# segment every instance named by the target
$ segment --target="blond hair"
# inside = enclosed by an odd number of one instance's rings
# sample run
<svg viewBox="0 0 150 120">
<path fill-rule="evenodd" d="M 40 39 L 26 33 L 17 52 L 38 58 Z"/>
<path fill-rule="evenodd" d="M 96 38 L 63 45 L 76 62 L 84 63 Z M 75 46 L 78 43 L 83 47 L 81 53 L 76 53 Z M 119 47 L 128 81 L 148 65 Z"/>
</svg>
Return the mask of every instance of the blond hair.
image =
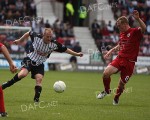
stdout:
<svg viewBox="0 0 150 120">
<path fill-rule="evenodd" d="M 117 19 L 117 23 L 119 20 L 121 23 L 125 23 L 129 24 L 127 17 L 123 16 L 122 16 Z"/>
</svg>

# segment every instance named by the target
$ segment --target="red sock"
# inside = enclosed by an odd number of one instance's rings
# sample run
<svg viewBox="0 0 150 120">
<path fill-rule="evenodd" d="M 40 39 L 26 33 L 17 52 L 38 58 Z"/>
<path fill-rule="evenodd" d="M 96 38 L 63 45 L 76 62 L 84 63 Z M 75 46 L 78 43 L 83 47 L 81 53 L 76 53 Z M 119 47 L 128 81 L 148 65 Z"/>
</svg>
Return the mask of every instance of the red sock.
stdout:
<svg viewBox="0 0 150 120">
<path fill-rule="evenodd" d="M 4 100 L 2 87 L 0 85 L 0 112 L 5 112 Z"/>
<path fill-rule="evenodd" d="M 111 78 L 110 77 L 108 78 L 103 78 L 103 82 L 105 89 L 105 90 L 109 95 L 110 91 L 110 86 Z"/>
<path fill-rule="evenodd" d="M 118 87 L 116 93 L 115 97 L 113 98 L 116 99 L 118 100 L 120 96 L 123 92 L 123 89 L 122 89 Z"/>
</svg>

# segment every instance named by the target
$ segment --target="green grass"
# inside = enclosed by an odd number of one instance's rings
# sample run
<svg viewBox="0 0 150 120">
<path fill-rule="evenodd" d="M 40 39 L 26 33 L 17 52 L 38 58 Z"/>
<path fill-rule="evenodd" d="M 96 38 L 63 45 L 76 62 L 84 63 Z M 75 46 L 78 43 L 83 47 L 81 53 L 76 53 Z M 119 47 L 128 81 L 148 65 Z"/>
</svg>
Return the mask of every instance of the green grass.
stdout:
<svg viewBox="0 0 150 120">
<path fill-rule="evenodd" d="M 150 120 L 150 76 L 146 75 L 133 75 L 126 87 L 128 91 L 121 96 L 119 106 L 112 106 L 113 94 L 101 100 L 96 99 L 96 93 L 103 90 L 103 84 L 101 78 L 102 74 L 98 73 L 82 72 L 56 72 L 50 71 L 45 73 L 45 77 L 43 81 L 43 89 L 40 100 L 43 101 L 38 105 L 41 107 L 35 107 L 33 100 L 34 92 L 35 80 L 31 79 L 30 75 L 10 88 L 8 88 L 4 91 L 5 97 L 5 103 L 6 109 L 10 117 L 4 119 L 13 120 L 71 120 Z M 61 80 L 65 82 L 67 86 L 66 92 L 62 93 L 58 93 L 54 92 L 53 87 L 54 81 Z M 0 70 L 0 84 L 8 80 L 14 76 L 8 70 Z M 113 75 L 112 77 L 111 88 L 115 88 L 117 87 L 119 75 Z M 21 106 L 24 106 L 22 111 Z"/>
</svg>

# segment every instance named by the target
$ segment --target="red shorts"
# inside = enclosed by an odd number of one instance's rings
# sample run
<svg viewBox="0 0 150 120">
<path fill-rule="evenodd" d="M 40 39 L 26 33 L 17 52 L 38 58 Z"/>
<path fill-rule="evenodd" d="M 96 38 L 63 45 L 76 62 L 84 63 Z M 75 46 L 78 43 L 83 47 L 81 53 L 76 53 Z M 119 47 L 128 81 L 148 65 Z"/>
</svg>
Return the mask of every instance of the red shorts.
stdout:
<svg viewBox="0 0 150 120">
<path fill-rule="evenodd" d="M 135 62 L 131 62 L 128 60 L 124 58 L 120 57 L 116 57 L 109 65 L 111 65 L 118 69 L 119 72 L 120 70 L 121 74 L 121 80 L 124 84 L 127 83 L 133 72 L 135 64 Z"/>
</svg>

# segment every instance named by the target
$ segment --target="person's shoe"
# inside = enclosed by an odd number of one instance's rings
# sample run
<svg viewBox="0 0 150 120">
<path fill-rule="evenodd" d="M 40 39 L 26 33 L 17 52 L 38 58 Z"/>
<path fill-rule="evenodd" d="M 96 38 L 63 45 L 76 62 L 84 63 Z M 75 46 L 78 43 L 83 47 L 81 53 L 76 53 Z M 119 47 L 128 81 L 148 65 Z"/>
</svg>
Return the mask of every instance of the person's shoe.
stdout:
<svg viewBox="0 0 150 120">
<path fill-rule="evenodd" d="M 5 112 L 0 112 L 0 117 L 7 117 L 9 115 Z"/>
<path fill-rule="evenodd" d="M 34 102 L 39 102 L 39 98 L 34 98 Z"/>
<path fill-rule="evenodd" d="M 118 105 L 119 103 L 119 99 L 114 99 L 113 101 L 113 105 Z"/>
<path fill-rule="evenodd" d="M 98 100 L 99 99 L 103 99 L 106 95 L 110 95 L 111 94 L 111 90 L 110 89 L 108 94 L 106 91 L 103 91 L 97 95 Z"/>
<path fill-rule="evenodd" d="M 99 99 L 103 99 L 107 94 L 106 91 L 103 91 L 97 95 L 98 100 Z"/>
</svg>

